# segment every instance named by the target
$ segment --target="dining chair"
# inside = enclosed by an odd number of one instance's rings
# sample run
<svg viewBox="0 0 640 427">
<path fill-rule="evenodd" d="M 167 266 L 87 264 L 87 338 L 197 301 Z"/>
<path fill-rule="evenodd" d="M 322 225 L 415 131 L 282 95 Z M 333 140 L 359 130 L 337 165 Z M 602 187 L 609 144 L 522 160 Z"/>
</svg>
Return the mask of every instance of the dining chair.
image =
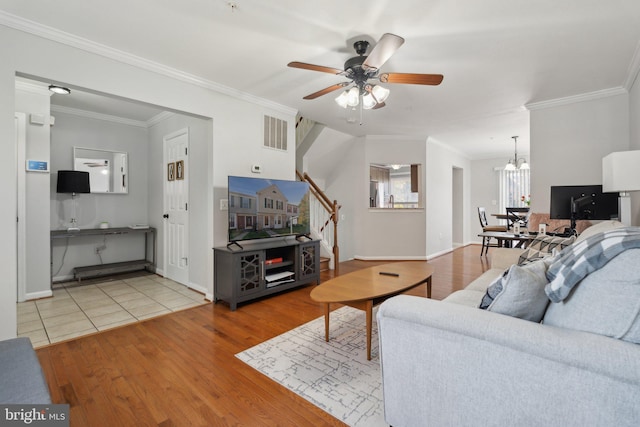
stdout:
<svg viewBox="0 0 640 427">
<path fill-rule="evenodd" d="M 483 207 L 478 207 L 478 213 L 479 219 L 483 232 L 507 232 L 507 227 L 503 225 L 489 225 L 486 214 L 486 209 Z M 481 256 L 486 255 L 488 252 L 489 247 L 499 247 L 499 242 L 492 243 L 492 237 L 483 237 L 481 252 Z"/>
</svg>

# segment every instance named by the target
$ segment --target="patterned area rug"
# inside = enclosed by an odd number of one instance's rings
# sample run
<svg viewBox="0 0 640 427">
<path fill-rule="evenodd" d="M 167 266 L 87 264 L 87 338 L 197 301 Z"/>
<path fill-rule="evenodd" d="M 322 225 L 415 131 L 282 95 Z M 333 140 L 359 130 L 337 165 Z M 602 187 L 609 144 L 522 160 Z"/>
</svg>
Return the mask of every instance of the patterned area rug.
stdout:
<svg viewBox="0 0 640 427">
<path fill-rule="evenodd" d="M 319 318 L 240 353 L 235 356 L 255 369 L 294 392 L 350 426 L 386 426 L 383 415 L 381 374 L 378 355 L 377 324 L 374 317 L 372 340 L 372 361 L 366 361 L 366 321 L 364 312 L 350 307 L 344 307 L 332 312 L 330 316 L 330 342 L 324 340 L 324 317 Z"/>
</svg>

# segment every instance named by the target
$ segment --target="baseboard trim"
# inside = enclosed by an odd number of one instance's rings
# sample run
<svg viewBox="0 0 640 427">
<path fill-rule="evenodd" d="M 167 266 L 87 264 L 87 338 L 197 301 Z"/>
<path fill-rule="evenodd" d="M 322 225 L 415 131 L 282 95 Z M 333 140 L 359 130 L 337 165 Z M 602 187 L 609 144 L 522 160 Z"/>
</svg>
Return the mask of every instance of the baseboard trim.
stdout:
<svg viewBox="0 0 640 427">
<path fill-rule="evenodd" d="M 427 260 L 430 260 L 449 253 L 453 251 L 455 249 L 452 247 L 447 249 L 446 249 L 427 256 Z"/>
<path fill-rule="evenodd" d="M 427 260 L 428 258 L 424 256 L 363 256 L 355 255 L 353 259 L 357 260 L 372 261 L 383 261 L 387 260 L 392 261 L 406 261 Z"/>
<path fill-rule="evenodd" d="M 63 282 L 74 280 L 74 276 L 72 275 L 66 275 L 62 276 L 57 276 L 52 278 L 52 282 L 54 283 L 58 283 Z"/>
<path fill-rule="evenodd" d="M 34 300 L 51 297 L 53 296 L 52 290 L 45 290 L 47 291 L 34 292 L 26 293 L 25 296 L 25 300 Z"/>
</svg>

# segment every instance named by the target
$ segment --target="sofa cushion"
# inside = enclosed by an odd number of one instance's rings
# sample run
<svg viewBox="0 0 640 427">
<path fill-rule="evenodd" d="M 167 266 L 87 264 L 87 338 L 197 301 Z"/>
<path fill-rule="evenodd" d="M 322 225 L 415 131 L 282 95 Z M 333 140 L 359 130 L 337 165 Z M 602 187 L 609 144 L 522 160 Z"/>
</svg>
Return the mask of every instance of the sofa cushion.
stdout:
<svg viewBox="0 0 640 427">
<path fill-rule="evenodd" d="M 464 290 L 475 290 L 484 293 L 489 286 L 498 278 L 502 276 L 506 269 L 498 268 L 491 268 L 483 273 L 483 274 L 471 282 Z"/>
<path fill-rule="evenodd" d="M 587 276 L 577 285 L 572 288 L 568 296 L 562 301 L 550 304 L 544 316 L 543 324 L 594 333 L 640 344 L 640 271 L 637 267 L 640 263 L 640 249 L 629 249 L 615 257 L 603 267 Z"/>
<path fill-rule="evenodd" d="M 531 242 L 520 256 L 518 261 L 518 265 L 523 265 L 546 257 L 560 251 L 575 241 L 575 236 L 567 237 L 544 235 L 538 235 Z"/>
<path fill-rule="evenodd" d="M 602 221 L 586 229 L 581 233 L 580 233 L 576 239 L 576 243 L 584 240 L 596 234 L 610 230 L 625 227 L 623 223 L 613 220 L 609 220 L 607 221 Z"/>
<path fill-rule="evenodd" d="M 0 341 L 0 376 L 2 384 L 0 388 L 0 404 L 45 404 L 52 403 L 48 387 L 37 356 L 29 339 L 25 337 L 21 337 Z"/>
<path fill-rule="evenodd" d="M 479 308 L 531 321 L 538 322 L 542 319 L 549 301 L 544 291 L 544 287 L 547 283 L 546 274 L 550 259 L 542 259 L 523 266 L 514 265 L 492 284 L 488 288 L 480 304 Z"/>
<path fill-rule="evenodd" d="M 473 290 L 465 289 L 458 291 L 454 292 L 441 301 L 445 302 L 457 304 L 475 308 L 479 305 L 482 299 L 485 294 L 485 291 Z"/>
</svg>

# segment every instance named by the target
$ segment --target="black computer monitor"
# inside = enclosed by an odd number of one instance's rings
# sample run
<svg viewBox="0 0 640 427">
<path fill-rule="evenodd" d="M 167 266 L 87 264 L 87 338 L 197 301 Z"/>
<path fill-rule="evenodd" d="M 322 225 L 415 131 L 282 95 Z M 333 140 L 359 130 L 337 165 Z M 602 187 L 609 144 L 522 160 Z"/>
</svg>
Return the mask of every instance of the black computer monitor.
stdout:
<svg viewBox="0 0 640 427">
<path fill-rule="evenodd" d="M 602 193 L 602 185 L 588 185 L 586 186 L 552 186 L 550 200 L 550 219 L 568 219 L 572 220 L 572 229 L 575 228 L 575 221 L 580 219 L 589 220 L 609 220 L 618 218 L 618 193 Z"/>
</svg>

